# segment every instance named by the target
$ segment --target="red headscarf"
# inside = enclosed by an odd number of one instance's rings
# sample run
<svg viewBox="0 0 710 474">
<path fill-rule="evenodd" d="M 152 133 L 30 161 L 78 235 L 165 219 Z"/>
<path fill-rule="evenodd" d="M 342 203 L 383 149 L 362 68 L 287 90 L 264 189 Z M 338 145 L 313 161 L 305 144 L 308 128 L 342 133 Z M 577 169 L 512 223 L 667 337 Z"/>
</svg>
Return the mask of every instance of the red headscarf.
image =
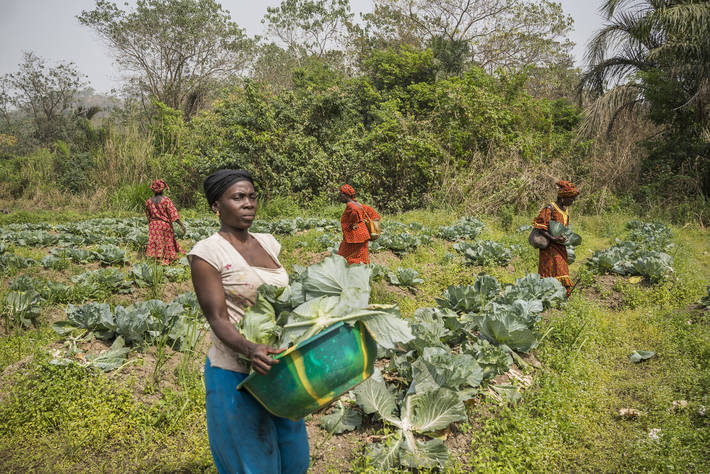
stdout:
<svg viewBox="0 0 710 474">
<path fill-rule="evenodd" d="M 345 194 L 352 198 L 356 197 L 355 196 L 355 191 L 353 187 L 347 184 L 345 184 L 340 187 L 340 191 Z"/>
<path fill-rule="evenodd" d="M 150 186 L 150 189 L 155 193 L 159 193 L 166 189 L 169 189 L 169 186 L 163 180 L 159 179 L 155 179 Z"/>
<path fill-rule="evenodd" d="M 563 181 L 561 180 L 556 183 L 559 188 L 558 191 L 558 197 L 576 197 L 579 193 L 578 189 L 572 183 L 568 181 Z"/>
</svg>

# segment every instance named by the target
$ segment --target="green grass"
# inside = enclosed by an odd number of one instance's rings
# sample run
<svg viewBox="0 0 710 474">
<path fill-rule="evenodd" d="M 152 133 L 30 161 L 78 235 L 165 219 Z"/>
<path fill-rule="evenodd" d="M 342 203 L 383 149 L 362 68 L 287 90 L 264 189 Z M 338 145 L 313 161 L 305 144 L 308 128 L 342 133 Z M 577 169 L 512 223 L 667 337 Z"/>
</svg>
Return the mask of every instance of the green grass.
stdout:
<svg viewBox="0 0 710 474">
<path fill-rule="evenodd" d="M 117 385 L 108 377 L 78 366 L 59 367 L 49 364 L 47 357 L 37 356 L 24 370 L 13 377 L 12 387 L 0 409 L 0 468 L 5 472 L 107 472 L 213 472 L 212 460 L 206 441 L 206 430 L 204 414 L 204 391 L 195 390 L 178 393 L 169 390 L 155 403 L 144 403 L 135 399 L 129 386 Z"/>
<path fill-rule="evenodd" d="M 582 298 L 573 297 L 566 311 L 557 313 L 548 322 L 555 327 L 537 354 L 545 368 L 536 378 L 536 386 L 516 409 L 502 408 L 495 412 L 475 434 L 472 446 L 472 464 L 476 469 L 515 472 L 523 471 L 654 472 L 665 471 L 700 472 L 708 469 L 710 421 L 697 413 L 701 406 L 708 403 L 707 394 L 710 387 L 710 342 L 706 334 L 708 316 L 692 325 L 687 325 L 688 313 L 683 311 L 660 312 L 631 310 L 613 314 Z M 657 356 L 641 364 L 632 364 L 627 357 L 637 349 L 655 350 Z M 644 414 L 635 420 L 622 419 L 617 415 L 620 408 L 636 408 Z M 678 412 L 672 409 L 674 400 L 687 400 L 690 406 Z M 661 429 L 662 435 L 658 440 L 650 439 L 649 432 L 655 428 Z"/>
<path fill-rule="evenodd" d="M 625 281 L 619 285 L 625 301 L 624 310 L 614 311 L 579 294 L 573 296 L 564 311 L 555 311 L 545 323 L 542 331 L 552 328 L 537 354 L 544 368 L 536 377 L 535 388 L 526 394 L 524 403 L 514 409 L 500 408 L 487 418 L 473 440 L 471 462 L 475 469 L 508 472 L 532 471 L 639 472 L 706 472 L 710 466 L 710 418 L 699 414 L 704 407 L 710 407 L 710 313 L 687 308 L 702 295 L 710 270 L 706 256 L 708 241 L 698 230 L 681 235 L 675 262 L 676 274 L 673 279 L 655 286 L 634 285 Z M 632 364 L 627 357 L 635 350 L 654 350 L 657 356 L 640 364 Z M 633 408 L 643 412 L 639 419 L 629 420 L 617 416 L 620 408 Z M 687 400 L 688 408 L 673 410 L 673 401 Z M 661 429 L 660 439 L 652 439 L 649 434 L 655 429 Z M 587 229 L 604 230 L 591 222 Z"/>
<path fill-rule="evenodd" d="M 708 472 L 710 455 L 710 313 L 688 308 L 703 295 L 710 276 L 710 239 L 707 231 L 696 227 L 674 228 L 675 275 L 658 285 L 634 284 L 620 277 L 613 288 L 601 288 L 595 275 L 584 269 L 583 260 L 624 234 L 628 216 L 573 216 L 572 224 L 585 241 L 577 250 L 578 262 L 571 267 L 589 289 L 597 287 L 619 298 L 620 308 L 610 310 L 604 298 L 593 291 L 576 292 L 565 308 L 547 312 L 538 330 L 547 335 L 535 353 L 543 368 L 534 371 L 534 383 L 516 406 L 500 406 L 486 397 L 469 408 L 471 420 L 461 428 L 471 438 L 469 451 L 453 460 L 449 472 L 538 472 L 565 471 L 606 472 Z M 44 326 L 0 337 L 0 370 L 4 369 L 0 399 L 0 470 L 4 472 L 214 472 L 206 435 L 203 381 L 198 367 L 177 367 L 176 385 L 159 384 L 146 391 L 134 376 L 104 374 L 79 367 L 59 367 L 49 364 L 48 346 L 59 341 L 50 328 Z M 517 226 L 530 223 L 530 216 L 512 216 L 511 231 L 501 230 L 499 218 L 485 219 L 486 227 L 480 238 L 523 246 L 507 267 L 467 267 L 448 242 L 440 241 L 399 258 L 383 253 L 372 257 L 394 270 L 399 266 L 416 269 L 425 281 L 414 293 L 379 282 L 373 285 L 371 301 L 399 303 L 404 317 L 410 317 L 418 307 L 435 306 L 435 299 L 450 285 L 470 284 L 482 273 L 492 274 L 503 284 L 537 270 L 537 252 L 527 245 L 527 232 L 515 233 Z M 281 259 L 288 270 L 319 253 L 316 230 L 296 236 L 278 237 L 283 246 Z M 433 228 L 457 220 L 456 213 L 435 210 L 410 212 L 390 218 L 406 223 L 418 222 Z M 278 217 L 295 212 L 289 203 L 273 201 L 264 213 Z M 635 350 L 654 350 L 657 356 L 640 364 L 632 364 L 627 357 Z M 342 470 L 368 471 L 368 461 L 358 453 Z M 323 216 L 337 217 L 342 208 L 323 201 L 319 208 Z M 643 413 L 637 420 L 618 417 L 620 408 L 635 408 Z M 69 212 L 40 218 L 61 223 L 79 217 Z M 47 250 L 17 249 L 19 253 L 39 259 Z M 82 266 L 71 264 L 64 275 L 84 272 Z M 18 273 L 46 274 L 50 272 L 31 267 Z M 687 408 L 673 410 L 673 401 L 687 400 Z M 203 217 L 207 213 L 193 209 L 184 214 Z M 648 436 L 652 429 L 662 430 L 658 440 Z M 17 215 L 4 222 L 18 222 L 30 217 Z M 361 454 L 364 438 L 357 445 Z"/>
<path fill-rule="evenodd" d="M 51 342 L 57 338 L 55 332 L 47 326 L 28 330 L 15 330 L 10 333 L 0 337 L 0 372 L 8 366 L 35 354 Z"/>
</svg>

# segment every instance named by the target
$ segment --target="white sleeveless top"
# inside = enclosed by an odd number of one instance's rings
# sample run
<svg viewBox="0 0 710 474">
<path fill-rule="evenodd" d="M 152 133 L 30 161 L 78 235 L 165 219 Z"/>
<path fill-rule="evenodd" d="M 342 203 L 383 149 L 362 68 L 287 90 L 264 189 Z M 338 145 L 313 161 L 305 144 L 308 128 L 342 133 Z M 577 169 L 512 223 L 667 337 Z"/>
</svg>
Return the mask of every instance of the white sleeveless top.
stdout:
<svg viewBox="0 0 710 474">
<path fill-rule="evenodd" d="M 250 233 L 280 267 L 273 269 L 250 266 L 238 251 L 223 237 L 218 232 L 196 243 L 187 257 L 190 261 L 192 256 L 197 256 L 204 260 L 212 266 L 220 273 L 224 289 L 228 315 L 232 323 L 237 323 L 243 315 L 245 309 L 255 303 L 258 286 L 268 284 L 281 287 L 288 285 L 289 281 L 288 274 L 278 260 L 281 246 L 272 234 Z M 208 352 L 211 366 L 242 373 L 249 373 L 248 368 L 236 352 L 227 347 L 210 328 L 212 344 Z"/>
</svg>

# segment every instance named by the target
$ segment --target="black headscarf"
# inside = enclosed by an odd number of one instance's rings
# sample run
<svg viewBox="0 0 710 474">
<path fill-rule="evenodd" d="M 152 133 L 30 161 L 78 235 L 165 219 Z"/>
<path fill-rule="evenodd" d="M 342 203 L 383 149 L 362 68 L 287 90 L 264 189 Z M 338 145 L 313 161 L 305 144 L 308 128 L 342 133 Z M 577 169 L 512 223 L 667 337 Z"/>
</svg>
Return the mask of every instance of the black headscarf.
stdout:
<svg viewBox="0 0 710 474">
<path fill-rule="evenodd" d="M 213 173 L 206 178 L 204 182 L 204 192 L 207 200 L 210 206 L 221 197 L 224 192 L 233 184 L 239 181 L 246 180 L 254 184 L 252 177 L 248 171 L 240 169 L 222 169 Z"/>
</svg>

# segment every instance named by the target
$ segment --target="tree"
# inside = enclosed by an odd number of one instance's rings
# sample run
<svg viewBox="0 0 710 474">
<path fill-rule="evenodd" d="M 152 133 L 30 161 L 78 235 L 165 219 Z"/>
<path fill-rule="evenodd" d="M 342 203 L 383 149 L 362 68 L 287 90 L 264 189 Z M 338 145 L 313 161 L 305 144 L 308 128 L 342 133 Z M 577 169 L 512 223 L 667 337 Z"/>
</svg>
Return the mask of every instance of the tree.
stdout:
<svg viewBox="0 0 710 474">
<path fill-rule="evenodd" d="M 63 62 L 54 67 L 47 66 L 45 60 L 30 52 L 24 52 L 23 61 L 19 66 L 19 71 L 4 76 L 1 81 L 3 85 L 1 95 L 3 114 L 9 126 L 11 120 L 10 107 L 14 107 L 17 111 L 30 117 L 34 126 L 34 136 L 41 143 L 48 143 L 64 136 L 67 114 L 74 104 L 80 88 L 86 85 L 85 76 L 78 72 L 73 63 Z"/>
<path fill-rule="evenodd" d="M 215 0 L 139 0 L 134 11 L 122 11 L 116 4 L 106 0 L 97 0 L 95 10 L 83 11 L 77 18 L 82 24 L 95 30 L 114 52 L 119 66 L 134 74 L 129 81 L 147 98 L 154 98 L 175 109 L 182 110 L 187 119 L 195 113 L 203 103 L 210 86 L 214 81 L 223 80 L 242 71 L 251 58 L 253 43 Z"/>
<path fill-rule="evenodd" d="M 571 30 L 572 18 L 564 14 L 559 3 L 548 0 L 374 0 L 374 11 L 366 16 L 367 29 L 377 42 L 393 44 L 405 42 L 414 46 L 439 45 L 444 41 L 460 52 L 463 44 L 467 45 L 469 59 L 489 71 L 499 68 L 516 69 L 531 65 L 545 65 L 567 60 L 572 43 L 564 36 Z"/>
<path fill-rule="evenodd" d="M 338 48 L 344 36 L 347 23 L 352 19 L 349 0 L 283 0 L 279 7 L 269 7 L 261 23 L 266 23 L 270 34 L 279 40 L 299 57 L 315 56 L 319 58 L 324 58 L 328 52 Z"/>
<path fill-rule="evenodd" d="M 589 94 L 595 100 L 589 110 L 586 126 L 588 131 L 605 128 L 610 132 L 617 119 L 626 113 L 643 113 L 661 128 L 661 134 L 650 143 L 648 164 L 655 161 L 654 168 L 691 175 L 699 181 L 698 187 L 704 194 L 710 194 L 710 145 L 707 138 L 710 134 L 710 3 L 698 0 L 607 0 L 602 8 L 609 22 L 590 40 L 587 53 L 588 66 L 580 83 L 580 92 Z"/>
<path fill-rule="evenodd" d="M 260 44 L 258 50 L 258 54 L 251 68 L 250 77 L 255 80 L 269 85 L 274 91 L 292 87 L 292 73 L 299 65 L 299 58 L 295 56 L 292 52 L 281 47 L 275 43 Z"/>
<path fill-rule="evenodd" d="M 586 90 L 596 97 L 603 97 L 604 108 L 613 115 L 645 102 L 644 85 L 639 79 L 642 74 L 657 70 L 670 74 L 669 79 L 683 84 L 685 105 L 698 104 L 698 120 L 705 121 L 710 88 L 709 78 L 710 66 L 710 3 L 699 1 L 648 0 L 631 4 L 628 0 L 607 0 L 602 8 L 609 22 L 590 41 L 587 52 L 588 67 L 580 83 L 580 91 Z M 613 88 L 608 94 L 606 88 L 611 83 L 622 86 Z"/>
</svg>

